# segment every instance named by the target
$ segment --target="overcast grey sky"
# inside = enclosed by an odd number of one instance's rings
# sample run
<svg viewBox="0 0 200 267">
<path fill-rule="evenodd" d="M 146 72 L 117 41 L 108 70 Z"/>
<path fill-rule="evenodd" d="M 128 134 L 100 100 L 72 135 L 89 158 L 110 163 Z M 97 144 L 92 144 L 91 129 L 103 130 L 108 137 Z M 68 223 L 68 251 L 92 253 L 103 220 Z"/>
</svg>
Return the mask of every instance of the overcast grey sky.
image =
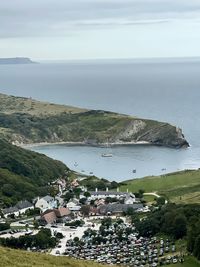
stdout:
<svg viewBox="0 0 200 267">
<path fill-rule="evenodd" d="M 0 0 L 0 57 L 26 56 L 36 59 L 84 59 L 107 58 L 176 57 L 200 56 L 200 0 Z"/>
</svg>

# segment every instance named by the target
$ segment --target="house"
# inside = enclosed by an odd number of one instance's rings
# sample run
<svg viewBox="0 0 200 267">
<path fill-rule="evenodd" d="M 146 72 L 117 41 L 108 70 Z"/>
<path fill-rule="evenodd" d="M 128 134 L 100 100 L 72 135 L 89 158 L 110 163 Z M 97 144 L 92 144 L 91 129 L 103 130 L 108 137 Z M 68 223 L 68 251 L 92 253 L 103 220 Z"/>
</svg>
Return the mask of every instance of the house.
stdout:
<svg viewBox="0 0 200 267">
<path fill-rule="evenodd" d="M 58 219 L 61 219 L 70 215 L 71 212 L 70 211 L 68 208 L 63 208 L 62 206 L 62 208 L 51 210 L 46 210 L 42 215 L 41 213 L 40 222 L 43 224 L 52 224 L 56 223 Z"/>
<path fill-rule="evenodd" d="M 74 211 L 75 212 L 80 211 L 81 207 L 78 201 L 79 200 L 75 200 L 75 199 L 67 203 L 67 209 L 68 207 L 70 211 Z"/>
<path fill-rule="evenodd" d="M 34 205 L 28 201 L 26 200 L 22 201 L 19 201 L 15 206 L 3 209 L 2 208 L 2 212 L 5 218 L 6 218 L 11 215 L 15 215 L 13 216 L 17 217 L 21 214 L 23 214 L 28 210 L 34 209 Z"/>
<path fill-rule="evenodd" d="M 124 204 L 135 204 L 133 203 L 137 202 L 134 194 L 130 193 L 131 194 L 127 194 L 124 200 Z"/>
<path fill-rule="evenodd" d="M 6 218 L 11 215 L 14 215 L 15 217 L 19 216 L 19 212 L 18 208 L 14 207 L 10 207 L 8 208 L 2 209 L 2 212 L 5 218 Z"/>
<path fill-rule="evenodd" d="M 55 213 L 54 210 L 48 210 L 42 214 L 40 219 L 40 223 L 41 222 L 45 224 L 51 224 L 56 223 L 57 218 Z"/>
<path fill-rule="evenodd" d="M 20 214 L 24 214 L 27 210 L 31 210 L 34 209 L 34 205 L 28 201 L 26 200 L 22 201 L 20 201 L 14 206 L 17 208 L 18 208 Z"/>
<path fill-rule="evenodd" d="M 57 218 L 62 218 L 66 216 L 69 216 L 71 212 L 70 212 L 69 208 L 66 208 L 62 207 L 58 209 L 55 209 L 54 211 L 55 213 Z"/>
<path fill-rule="evenodd" d="M 103 205 L 98 208 L 98 213 L 101 215 L 120 215 L 124 212 L 128 212 L 126 211 L 131 208 L 132 209 L 136 211 L 140 209 L 143 209 L 143 205 L 139 203 L 137 204 L 120 204 L 112 203 L 114 204 Z"/>
<path fill-rule="evenodd" d="M 35 204 L 35 207 L 40 209 L 43 212 L 47 210 L 57 208 L 57 201 L 52 197 L 48 195 L 42 198 L 38 198 L 38 199 Z"/>
<path fill-rule="evenodd" d="M 57 202 L 57 206 L 59 207 L 64 205 L 64 199 L 62 197 L 56 196 L 55 199 Z"/>
<path fill-rule="evenodd" d="M 125 192 L 113 191 L 109 191 L 107 187 L 106 191 L 98 191 L 97 187 L 95 191 L 89 191 L 90 195 L 91 195 L 88 199 L 89 201 L 94 200 L 101 199 L 105 199 L 109 197 L 110 198 L 122 199 L 131 198 L 133 203 L 135 202 L 135 195 L 131 193 Z M 80 198 L 82 198 L 84 197 L 84 193 L 85 192 L 81 193 Z M 128 202 L 127 204 L 129 204 Z M 132 204 L 131 202 L 130 204 Z"/>
</svg>

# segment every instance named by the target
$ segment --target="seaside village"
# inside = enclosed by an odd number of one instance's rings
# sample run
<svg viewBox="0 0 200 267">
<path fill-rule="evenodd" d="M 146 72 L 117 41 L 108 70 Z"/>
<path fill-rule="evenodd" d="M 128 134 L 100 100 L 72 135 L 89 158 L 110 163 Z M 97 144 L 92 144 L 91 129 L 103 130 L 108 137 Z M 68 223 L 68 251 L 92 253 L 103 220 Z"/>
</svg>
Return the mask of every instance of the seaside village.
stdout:
<svg viewBox="0 0 200 267">
<path fill-rule="evenodd" d="M 31 202 L 26 200 L 18 202 L 15 206 L 1 209 L 0 225 L 6 224 L 10 226 L 0 230 L 0 239 L 4 238 L 8 242 L 14 238 L 22 240 L 22 237 L 32 238 L 38 234 L 41 229 L 45 229 L 52 237 L 56 237 L 56 243 L 45 247 L 44 240 L 42 245 L 31 245 L 34 241 L 25 247 L 29 251 L 37 251 L 51 254 L 57 256 L 63 255 L 73 257 L 78 259 L 95 261 L 100 263 L 131 266 L 159 266 L 167 264 L 176 263 L 183 260 L 176 250 L 175 244 L 171 240 L 153 237 L 145 238 L 139 236 L 138 232 L 130 215 L 137 213 L 141 215 L 141 219 L 145 217 L 153 208 L 144 204 L 131 192 L 120 192 L 118 188 L 112 191 L 107 188 L 103 191 L 97 188 L 93 191 L 89 191 L 86 186 L 81 185 L 79 180 L 75 179 L 70 182 L 64 179 L 58 179 L 50 185 L 58 189 L 54 196 L 47 195 L 43 197 L 37 197 Z"/>
</svg>

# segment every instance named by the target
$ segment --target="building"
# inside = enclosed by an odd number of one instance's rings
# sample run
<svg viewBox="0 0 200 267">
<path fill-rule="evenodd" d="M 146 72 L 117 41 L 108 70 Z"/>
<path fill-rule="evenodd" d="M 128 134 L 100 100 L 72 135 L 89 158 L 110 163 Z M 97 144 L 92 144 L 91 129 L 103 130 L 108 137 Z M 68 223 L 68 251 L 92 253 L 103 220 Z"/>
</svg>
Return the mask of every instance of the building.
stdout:
<svg viewBox="0 0 200 267">
<path fill-rule="evenodd" d="M 44 224 L 51 224 L 56 223 L 57 218 L 55 212 L 52 210 L 48 210 L 42 214 L 40 220 L 41 223 Z"/>
<path fill-rule="evenodd" d="M 91 195 L 88 199 L 89 201 L 93 200 L 102 199 L 111 198 L 115 198 L 119 200 L 120 199 L 125 199 L 127 200 L 127 204 L 134 204 L 132 203 L 136 202 L 135 195 L 131 193 L 125 192 L 113 191 L 109 191 L 107 187 L 106 191 L 98 191 L 97 187 L 95 191 L 89 191 L 90 195 Z M 80 198 L 82 198 L 84 197 L 84 193 L 85 192 L 81 193 Z M 129 202 L 128 200 L 129 198 Z"/>
<path fill-rule="evenodd" d="M 112 203 L 114 204 L 103 205 L 98 208 L 98 214 L 101 215 L 119 215 L 123 214 L 123 213 L 128 211 L 128 209 L 133 209 L 135 211 L 143 209 L 143 205 L 139 203 L 137 204 L 124 204 Z"/>
<path fill-rule="evenodd" d="M 55 209 L 54 211 L 55 213 L 57 218 L 62 218 L 66 216 L 69 216 L 71 212 L 70 212 L 69 208 L 66 208 L 62 207 L 58 209 Z"/>
<path fill-rule="evenodd" d="M 57 208 L 57 201 L 52 197 L 48 195 L 42 198 L 38 198 L 35 204 L 35 207 L 40 209 L 43 212 L 47 211 L 45 210 L 53 209 Z"/>
<path fill-rule="evenodd" d="M 62 207 L 62 208 L 51 210 L 47 210 L 42 214 L 41 215 L 40 219 L 40 223 L 45 224 L 53 224 L 57 222 L 57 220 L 62 219 L 70 215 L 71 211 L 67 208 Z"/>
<path fill-rule="evenodd" d="M 34 205 L 28 201 L 26 200 L 22 201 L 20 201 L 13 207 L 3 209 L 2 212 L 5 218 L 6 218 L 11 215 L 13 215 L 17 217 L 21 214 L 23 214 L 28 210 L 34 209 Z"/>
<path fill-rule="evenodd" d="M 80 211 L 81 207 L 78 201 L 77 200 L 73 200 L 67 203 L 67 208 L 69 208 L 69 210 L 75 212 Z"/>
</svg>

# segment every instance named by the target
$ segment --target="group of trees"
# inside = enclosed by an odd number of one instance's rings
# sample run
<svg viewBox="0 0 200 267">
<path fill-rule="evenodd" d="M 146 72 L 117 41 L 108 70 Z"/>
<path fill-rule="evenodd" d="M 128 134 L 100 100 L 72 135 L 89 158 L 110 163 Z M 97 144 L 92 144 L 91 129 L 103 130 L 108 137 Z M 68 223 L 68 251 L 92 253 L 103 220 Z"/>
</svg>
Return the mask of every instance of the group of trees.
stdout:
<svg viewBox="0 0 200 267">
<path fill-rule="evenodd" d="M 200 260 L 200 218 L 193 218 L 193 220 L 190 225 L 189 227 L 188 234 L 188 240 L 187 247 L 189 252 L 193 253 L 194 256 L 197 257 L 198 260 Z"/>
<path fill-rule="evenodd" d="M 188 251 L 192 253 L 200 260 L 200 205 L 182 205 L 168 204 L 157 210 L 151 213 L 144 219 L 140 220 L 137 214 L 132 214 L 132 220 L 135 225 L 141 236 L 153 236 L 159 233 L 163 233 L 170 236 L 174 239 L 177 240 L 182 238 L 186 238 L 187 242 Z"/>
<path fill-rule="evenodd" d="M 65 174 L 65 171 L 69 169 L 62 163 L 58 161 L 49 158 L 44 155 L 23 149 L 15 146 L 9 143 L 4 140 L 0 139 L 0 199 L 4 206 L 9 206 L 13 205 L 18 201 L 24 199 L 30 200 L 36 196 L 41 195 L 45 195 L 51 189 L 47 185 L 48 183 Z"/>
<path fill-rule="evenodd" d="M 44 249 L 53 248 L 55 247 L 57 243 L 57 239 L 56 238 L 51 236 L 51 231 L 48 229 L 42 229 L 35 235 L 29 235 L 21 236 L 18 238 L 10 237 L 12 238 L 0 238 L 0 245 L 3 246 L 4 246 L 17 249 L 25 249 L 29 248 Z"/>
</svg>

